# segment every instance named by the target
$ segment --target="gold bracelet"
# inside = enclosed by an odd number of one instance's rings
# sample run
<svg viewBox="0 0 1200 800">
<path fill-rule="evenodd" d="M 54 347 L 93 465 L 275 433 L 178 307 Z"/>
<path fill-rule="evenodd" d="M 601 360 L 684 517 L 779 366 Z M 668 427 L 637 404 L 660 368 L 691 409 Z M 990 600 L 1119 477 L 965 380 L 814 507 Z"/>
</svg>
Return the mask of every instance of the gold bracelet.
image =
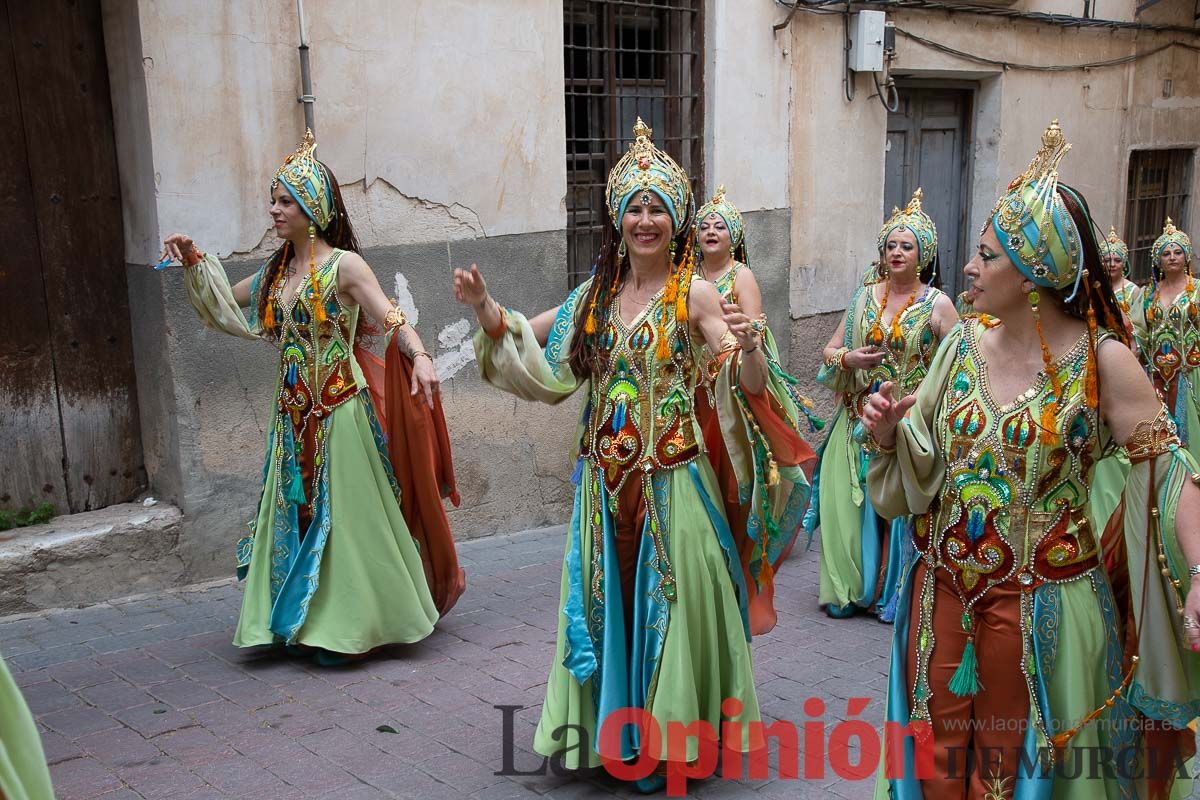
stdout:
<svg viewBox="0 0 1200 800">
<path fill-rule="evenodd" d="M 391 308 L 385 315 L 384 323 L 385 333 L 389 333 L 407 324 L 407 317 L 403 311 L 393 304 Z"/>
<path fill-rule="evenodd" d="M 840 347 L 830 355 L 826 357 L 824 363 L 826 367 L 833 368 L 844 368 L 844 357 L 849 352 L 849 348 L 844 347 Z"/>
<path fill-rule="evenodd" d="M 423 356 L 429 359 L 432 363 L 434 361 L 433 357 L 426 351 L 423 350 L 419 351 L 415 351 L 412 356 L 412 360 L 415 360 L 419 356 Z"/>
<path fill-rule="evenodd" d="M 873 434 L 869 434 L 866 440 L 863 444 L 864 449 L 874 454 L 893 455 L 896 451 L 895 441 L 890 447 L 882 445 L 874 436 Z"/>
</svg>

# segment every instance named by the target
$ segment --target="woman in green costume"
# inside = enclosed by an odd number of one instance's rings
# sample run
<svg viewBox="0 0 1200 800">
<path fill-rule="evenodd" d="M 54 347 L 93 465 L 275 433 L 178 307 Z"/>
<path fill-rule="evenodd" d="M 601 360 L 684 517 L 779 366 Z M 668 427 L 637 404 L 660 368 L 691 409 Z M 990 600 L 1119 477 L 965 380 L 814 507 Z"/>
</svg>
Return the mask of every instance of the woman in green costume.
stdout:
<svg viewBox="0 0 1200 800">
<path fill-rule="evenodd" d="M 359 312 L 365 310 L 412 361 L 412 391 L 434 407 L 438 383 L 431 359 L 401 311 L 388 300 L 361 255 L 336 182 L 327 166 L 315 158 L 311 131 L 298 150 L 287 158 L 272 181 L 270 213 L 282 245 L 259 271 L 232 287 L 216 257 L 199 253 L 188 237 L 177 234 L 166 240 L 167 254 L 183 262 L 188 296 L 205 326 L 247 339 L 267 338 L 280 348 L 278 384 L 270 418 L 262 497 L 250 533 L 238 542 L 238 574 L 247 582 L 234 643 L 241 647 L 281 643 L 315 649 L 318 660 L 331 665 L 386 644 L 415 642 L 429 635 L 439 615 L 418 547 L 408 526 L 384 433 L 354 346 L 364 327 Z"/>
<path fill-rule="evenodd" d="M 32 716 L 4 661 L 0 657 L 0 797 L 4 800 L 53 800 L 54 796 L 39 735 Z"/>
<path fill-rule="evenodd" d="M 865 492 L 865 476 L 869 453 L 865 450 L 859 417 L 865 400 L 884 381 L 897 381 L 910 393 L 921 383 L 938 344 L 959 321 L 952 301 L 931 283 L 936 271 L 937 237 L 935 223 L 921 208 L 922 191 L 918 188 L 905 210 L 895 209 L 878 236 L 880 259 L 877 268 L 869 270 L 824 351 L 824 363 L 817 380 L 838 393 L 838 404 L 828 437 L 818 450 L 820 460 L 805 525 L 810 534 L 821 527 L 821 560 L 819 602 L 830 617 L 844 618 L 874 606 L 882 621 L 890 622 L 894 613 L 894 600 L 907 555 L 904 550 L 906 519 L 887 523 L 877 514 Z"/>
<path fill-rule="evenodd" d="M 989 317 L 965 321 L 943 342 L 919 391 L 906 397 L 889 381 L 869 401 L 862 417 L 877 450 L 867 473 L 870 496 L 885 516 L 917 515 L 913 542 L 919 556 L 905 582 L 893 642 L 885 719 L 905 734 L 886 737 L 876 797 L 896 800 L 1166 798 L 1176 769 L 1195 751 L 1190 725 L 1200 711 L 1200 581 L 1200 499 L 1196 464 L 1180 445 L 1173 424 L 1123 338 L 1119 310 L 1102 270 L 1085 200 L 1058 180 L 1059 163 L 1069 147 L 1056 121 L 1043 134 L 1041 151 L 999 200 L 979 239 L 976 307 Z M 1126 446 L 1132 466 L 1124 497 L 1123 528 L 1107 541 L 1087 521 L 1093 467 L 1111 440 Z"/>
<path fill-rule="evenodd" d="M 1099 242 L 1099 248 L 1102 265 L 1107 276 L 1118 304 L 1127 319 L 1132 319 L 1132 310 L 1140 300 L 1141 288 L 1129 279 L 1130 269 L 1128 245 L 1116 234 L 1115 227 L 1111 226 L 1107 237 Z"/>
<path fill-rule="evenodd" d="M 1089 517 L 1095 530 L 1105 531 L 1119 505 L 1130 469 L 1128 457 L 1123 448 L 1113 446 L 1112 452 L 1105 455 L 1096 465 L 1091 486 L 1089 500 Z M 1106 238 L 1097 240 L 1101 263 L 1122 313 L 1122 322 L 1134 353 L 1140 352 L 1131 320 L 1134 308 L 1140 303 L 1141 288 L 1127 278 L 1129 273 L 1128 247 L 1117 234 L 1113 226 Z"/>
<path fill-rule="evenodd" d="M 768 366 L 786 390 L 792 407 L 785 418 L 805 416 L 811 431 L 822 429 L 824 422 L 812 415 L 813 403 L 795 390 L 796 380 L 785 371 L 780 361 L 775 340 L 766 322 L 759 285 L 748 263 L 744 217 L 727 198 L 724 186 L 719 186 L 713 198 L 696 213 L 697 277 L 714 284 L 724 302 L 735 304 L 749 317 L 759 323 Z M 723 450 L 719 415 L 707 402 L 707 393 L 701 392 L 697 398 L 697 412 L 710 460 L 713 464 L 725 503 L 726 514 L 745 565 L 751 631 L 755 636 L 771 631 L 778 620 L 773 601 L 774 573 L 791 549 L 795 538 L 801 530 L 806 502 L 799 502 L 809 491 L 807 480 L 792 491 L 795 512 L 780 519 L 779 553 L 763 552 L 767 560 L 752 564 L 750 553 L 756 546 L 762 525 L 774 523 L 769 513 L 752 514 L 749 499 L 744 492 L 745 484 Z M 816 461 L 815 453 L 796 431 L 789 431 L 792 446 L 785 459 L 790 463 L 798 463 L 809 476 Z"/>
<path fill-rule="evenodd" d="M 694 280 L 693 204 L 688 177 L 672 159 L 653 145 L 649 129 L 639 118 L 629 150 L 610 172 L 605 200 L 611 221 L 593 273 L 562 305 L 529 319 L 493 301 L 477 267 L 455 271 L 455 297 L 474 308 L 481 327 L 473 341 L 483 379 L 524 399 L 558 404 L 581 389 L 587 397 L 577 434 L 576 492 L 563 569 L 556 652 L 533 748 L 544 755 L 559 755 L 568 769 L 636 760 L 638 772 L 622 774 L 649 789 L 659 782 L 648 772 L 658 758 L 677 768 L 698 759 L 700 771 L 713 768 L 716 753 L 691 738 L 683 750 L 654 753 L 641 728 L 621 727 L 619 710 L 632 708 L 648 725 L 707 725 L 714 742 L 726 721 L 742 722 L 738 735 L 723 747 L 743 752 L 762 746 L 749 723 L 760 720 L 750 660 L 750 634 L 743 571 L 695 411 L 697 391 L 708 392 L 722 419 L 723 445 L 745 480 L 754 509 L 767 509 L 776 521 L 796 512 L 787 487 L 804 484 L 799 466 L 779 462 L 765 417 L 790 408 L 786 390 L 768 366 L 754 322 L 703 280 Z M 781 528 L 765 525 L 755 554 L 778 551 Z M 705 366 L 726 349 L 731 350 L 709 383 Z"/>
<path fill-rule="evenodd" d="M 1133 326 L 1141 348 L 1142 361 L 1178 427 L 1180 439 L 1194 457 L 1200 458 L 1200 382 L 1194 377 L 1200 364 L 1200 287 L 1195 282 L 1192 269 L 1194 251 L 1190 238 L 1168 218 L 1162 233 L 1155 241 L 1151 249 L 1153 263 L 1150 284 L 1144 291 L 1142 301 L 1135 306 Z"/>
</svg>

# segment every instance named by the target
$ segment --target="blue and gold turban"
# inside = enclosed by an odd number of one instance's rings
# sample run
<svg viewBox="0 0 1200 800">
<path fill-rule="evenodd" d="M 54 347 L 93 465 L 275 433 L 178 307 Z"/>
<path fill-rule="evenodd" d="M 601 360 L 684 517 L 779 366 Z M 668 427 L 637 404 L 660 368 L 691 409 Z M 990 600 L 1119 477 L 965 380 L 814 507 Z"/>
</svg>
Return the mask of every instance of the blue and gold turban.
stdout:
<svg viewBox="0 0 1200 800">
<path fill-rule="evenodd" d="M 610 171 L 607 183 L 605 199 L 613 225 L 620 231 L 620 221 L 631 199 L 638 193 L 654 192 L 664 203 L 673 219 L 673 235 L 678 235 L 690 221 L 693 208 L 691 188 L 687 175 L 671 157 L 653 145 L 651 139 L 652 131 L 639 117 L 633 129 L 635 139 L 625 154 Z"/>
<path fill-rule="evenodd" d="M 288 155 L 276 173 L 271 185 L 272 190 L 279 184 L 284 185 L 318 229 L 325 230 L 336 215 L 331 182 L 327 169 L 315 157 L 316 144 L 311 130 L 307 128 L 304 138 L 294 153 Z"/>
<path fill-rule="evenodd" d="M 1168 246 L 1177 245 L 1184 251 L 1185 263 L 1190 264 L 1193 256 L 1193 247 L 1189 236 L 1175 226 L 1172 220 L 1168 217 L 1162 233 L 1155 241 L 1151 249 L 1152 257 L 1156 262 Z"/>
<path fill-rule="evenodd" d="M 918 245 L 918 259 L 921 270 L 927 268 L 933 260 L 937 252 L 937 233 L 935 224 L 928 214 L 923 211 L 921 203 L 924 191 L 918 187 L 906 207 L 902 210 L 894 207 L 892 215 L 881 229 L 878 238 L 878 251 L 883 252 L 888 238 L 895 230 L 908 230 L 914 234 Z"/>
<path fill-rule="evenodd" d="M 730 233 L 731 247 L 736 249 L 742 242 L 744 231 L 744 220 L 741 214 L 735 206 L 727 200 L 724 185 L 719 185 L 716 192 L 710 201 L 701 207 L 696 216 L 696 227 L 711 214 L 716 214 L 724 221 Z"/>
<path fill-rule="evenodd" d="M 1076 284 L 1081 273 L 1083 258 L 1080 233 L 1067 210 L 1059 193 L 1058 165 L 1071 146 L 1065 139 L 1057 120 L 1053 120 L 1042 136 L 1042 145 L 1026 170 L 1011 182 L 1006 193 L 999 199 L 992 213 L 991 224 L 1000 242 L 1016 267 L 1026 278 L 1041 287 L 1063 290 Z"/>
<path fill-rule="evenodd" d="M 1129 267 L 1128 260 L 1129 250 L 1128 246 L 1117 234 L 1114 226 L 1110 226 L 1110 231 L 1106 239 L 1099 242 L 1099 254 L 1102 261 L 1109 256 L 1116 256 L 1125 266 L 1125 272 L 1128 273 Z"/>
</svg>

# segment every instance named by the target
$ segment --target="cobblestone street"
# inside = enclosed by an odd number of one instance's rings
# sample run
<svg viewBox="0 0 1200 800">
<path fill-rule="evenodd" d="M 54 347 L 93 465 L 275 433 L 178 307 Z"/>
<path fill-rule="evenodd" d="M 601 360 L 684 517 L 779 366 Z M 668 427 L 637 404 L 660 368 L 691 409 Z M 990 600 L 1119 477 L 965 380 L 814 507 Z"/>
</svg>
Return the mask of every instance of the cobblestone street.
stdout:
<svg viewBox="0 0 1200 800">
<path fill-rule="evenodd" d="M 240 587 L 230 581 L 75 610 L 0 620 L 0 648 L 39 722 L 57 793 L 63 799 L 342 798 L 562 798 L 630 796 L 609 777 L 497 776 L 503 760 L 501 704 L 525 706 L 515 717 L 515 768 L 528 771 L 542 761 L 531 753 L 532 736 L 552 655 L 563 533 L 562 527 L 467 542 L 461 549 L 469 591 L 431 637 L 418 645 L 391 648 L 371 660 L 343 668 L 321 668 L 310 660 L 237 649 L 230 643 L 240 600 Z M 763 715 L 803 724 L 806 698 L 823 698 L 827 726 L 845 714 L 847 697 L 871 697 L 864 719 L 881 720 L 888 628 L 865 617 L 834 623 L 815 607 L 818 552 L 794 554 L 783 569 L 778 586 L 779 626 L 769 635 L 755 640 L 753 655 Z M 715 779 L 690 783 L 689 794 L 700 797 L 868 797 L 871 781 L 846 782 L 829 773 L 823 780 L 734 782 Z"/>
</svg>

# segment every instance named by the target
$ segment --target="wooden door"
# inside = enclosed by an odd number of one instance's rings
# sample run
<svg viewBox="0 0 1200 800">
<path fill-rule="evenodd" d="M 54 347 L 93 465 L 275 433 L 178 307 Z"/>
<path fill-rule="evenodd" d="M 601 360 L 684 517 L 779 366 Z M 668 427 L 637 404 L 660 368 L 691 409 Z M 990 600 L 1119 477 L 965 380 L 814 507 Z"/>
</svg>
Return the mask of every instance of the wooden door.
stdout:
<svg viewBox="0 0 1200 800">
<path fill-rule="evenodd" d="M 962 268 L 969 252 L 966 238 L 968 231 L 967 177 L 969 173 L 969 127 L 971 94 L 969 90 L 908 87 L 899 88 L 900 108 L 888 117 L 888 148 L 885 161 L 885 209 L 889 213 L 894 206 L 904 207 L 917 187 L 922 187 L 924 194 L 923 206 L 933 219 L 938 229 L 941 286 L 953 298 L 963 287 Z"/>
<path fill-rule="evenodd" d="M 0 464 L 0 507 L 23 507 L 50 500 L 60 512 L 89 510 L 129 499 L 145 484 L 133 368 L 120 195 L 99 0 L 0 0 L 0 99 L 6 112 L 0 116 L 0 316 L 6 323 L 0 351 L 0 440 L 8 451 Z"/>
</svg>

